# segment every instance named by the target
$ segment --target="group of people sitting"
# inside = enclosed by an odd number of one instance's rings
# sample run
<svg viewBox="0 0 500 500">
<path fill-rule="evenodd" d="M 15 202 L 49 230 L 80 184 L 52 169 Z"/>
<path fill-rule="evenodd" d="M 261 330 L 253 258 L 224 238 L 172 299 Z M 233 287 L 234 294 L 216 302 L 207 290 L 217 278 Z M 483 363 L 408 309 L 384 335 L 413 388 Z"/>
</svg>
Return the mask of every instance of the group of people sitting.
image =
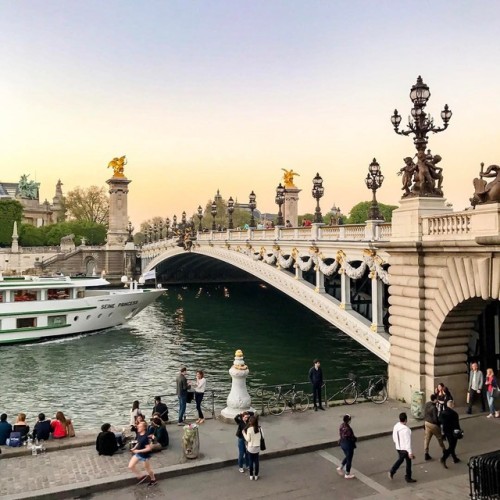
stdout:
<svg viewBox="0 0 500 500">
<path fill-rule="evenodd" d="M 168 409 L 166 404 L 162 403 L 160 395 L 155 398 L 155 405 L 152 412 L 149 424 L 147 424 L 145 416 L 139 406 L 140 404 L 138 400 L 134 401 L 130 413 L 130 435 L 133 442 L 138 440 L 138 427 L 141 422 L 146 422 L 147 426 L 147 434 L 152 444 L 152 451 L 160 451 L 169 445 L 169 436 L 166 427 L 166 422 L 168 422 Z M 120 450 L 126 449 L 126 437 L 125 432 L 120 432 L 113 428 L 110 423 L 106 423 L 101 426 L 101 431 L 97 437 L 96 442 L 96 449 L 99 455 L 111 456 Z"/>
<path fill-rule="evenodd" d="M 71 419 L 67 419 L 62 411 L 58 411 L 52 420 L 46 418 L 45 413 L 40 413 L 31 433 L 30 428 L 26 421 L 26 413 L 19 413 L 14 424 L 9 423 L 7 414 L 3 413 L 0 417 L 0 445 L 5 445 L 8 441 L 11 446 L 18 446 L 29 439 L 38 440 L 60 439 L 75 436 L 74 428 Z"/>
</svg>

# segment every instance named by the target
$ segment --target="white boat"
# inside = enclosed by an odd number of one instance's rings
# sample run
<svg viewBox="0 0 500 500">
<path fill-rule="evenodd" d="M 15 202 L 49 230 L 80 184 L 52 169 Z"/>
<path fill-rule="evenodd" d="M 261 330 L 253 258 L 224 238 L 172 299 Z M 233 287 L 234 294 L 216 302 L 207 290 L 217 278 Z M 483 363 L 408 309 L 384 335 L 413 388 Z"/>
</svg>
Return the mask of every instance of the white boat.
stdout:
<svg viewBox="0 0 500 500">
<path fill-rule="evenodd" d="M 103 278 L 75 278 L 66 276 L 48 277 L 25 276 L 21 277 L 4 277 L 0 276 L 0 345 L 45 340 L 98 331 L 124 324 L 164 293 L 164 289 L 139 289 L 137 282 L 127 283 L 128 288 L 112 289 L 100 289 L 111 284 Z"/>
</svg>

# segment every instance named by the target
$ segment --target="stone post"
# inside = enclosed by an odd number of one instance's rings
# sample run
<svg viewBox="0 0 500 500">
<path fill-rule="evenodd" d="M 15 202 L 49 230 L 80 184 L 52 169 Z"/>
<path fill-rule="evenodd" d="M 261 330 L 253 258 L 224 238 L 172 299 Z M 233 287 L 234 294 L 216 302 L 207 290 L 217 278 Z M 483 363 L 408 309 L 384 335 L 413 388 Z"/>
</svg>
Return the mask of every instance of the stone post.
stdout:
<svg viewBox="0 0 500 500">
<path fill-rule="evenodd" d="M 351 290 L 350 292 L 351 284 L 350 279 L 347 275 L 343 267 L 339 272 L 341 279 L 341 302 L 340 307 L 345 310 L 349 310 L 352 309 L 351 302 Z"/>
<path fill-rule="evenodd" d="M 251 399 L 246 386 L 246 379 L 249 373 L 248 367 L 245 364 L 242 350 L 236 350 L 233 365 L 228 371 L 232 378 L 232 383 L 231 390 L 227 399 L 227 407 L 221 411 L 221 419 L 227 423 L 234 423 L 234 417 L 244 411 L 256 412 L 251 406 Z"/>
<path fill-rule="evenodd" d="M 298 205 L 299 197 L 298 195 L 301 190 L 297 188 L 286 188 L 285 195 L 285 201 L 284 206 L 283 217 L 284 221 L 289 220 L 294 228 L 298 226 Z"/>
<path fill-rule="evenodd" d="M 122 250 L 127 240 L 128 234 L 127 228 L 128 224 L 128 209 L 127 205 L 128 185 L 131 181 L 122 175 L 121 177 L 116 174 L 105 182 L 109 185 L 109 227 L 107 233 L 107 243 L 106 247 L 108 250 L 113 249 L 118 249 Z"/>
</svg>

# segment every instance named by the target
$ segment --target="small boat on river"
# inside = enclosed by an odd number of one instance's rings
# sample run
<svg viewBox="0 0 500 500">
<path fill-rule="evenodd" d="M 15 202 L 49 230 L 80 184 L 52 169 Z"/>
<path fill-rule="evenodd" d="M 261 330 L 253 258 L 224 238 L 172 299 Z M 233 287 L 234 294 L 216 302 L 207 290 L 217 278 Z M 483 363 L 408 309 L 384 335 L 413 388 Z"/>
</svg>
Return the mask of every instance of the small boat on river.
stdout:
<svg viewBox="0 0 500 500">
<path fill-rule="evenodd" d="M 19 277 L 4 277 L 0 276 L 0 345 L 40 341 L 94 332 L 124 324 L 164 293 L 163 289 L 139 288 L 137 281 L 126 283 L 127 288 L 109 288 L 109 282 L 102 278 L 58 276 L 52 277 L 25 276 Z"/>
</svg>

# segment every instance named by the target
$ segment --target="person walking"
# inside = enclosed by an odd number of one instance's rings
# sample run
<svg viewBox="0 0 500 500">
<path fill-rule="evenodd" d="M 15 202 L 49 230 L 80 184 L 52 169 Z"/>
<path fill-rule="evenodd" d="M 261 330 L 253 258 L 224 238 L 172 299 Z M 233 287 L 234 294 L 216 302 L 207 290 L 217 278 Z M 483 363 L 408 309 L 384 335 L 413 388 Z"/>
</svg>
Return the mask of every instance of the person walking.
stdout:
<svg viewBox="0 0 500 500">
<path fill-rule="evenodd" d="M 204 372 L 201 370 L 196 371 L 196 381 L 195 392 L 194 396 L 195 396 L 196 407 L 198 414 L 198 418 L 196 422 L 198 424 L 204 423 L 204 416 L 202 410 L 201 405 L 204 395 L 206 388 L 206 380 L 204 376 Z"/>
<path fill-rule="evenodd" d="M 459 422 L 459 418 L 458 414 L 454 409 L 455 406 L 453 400 L 449 401 L 446 409 L 440 414 L 440 421 L 443 428 L 443 433 L 448 442 L 448 448 L 444 450 L 442 458 L 440 460 L 444 468 L 447 468 L 446 460 L 451 456 L 455 464 L 461 461 L 456 455 L 457 440 L 462 433 Z"/>
<path fill-rule="evenodd" d="M 246 428 L 250 417 L 254 415 L 254 413 L 249 411 L 245 411 L 233 417 L 238 426 L 236 433 L 238 440 L 238 462 L 239 472 L 244 473 L 245 469 L 249 469 L 249 459 L 246 446 L 246 441 L 243 432 Z"/>
<path fill-rule="evenodd" d="M 344 453 L 345 457 L 337 470 L 339 474 L 344 475 L 345 479 L 352 479 L 356 476 L 350 472 L 357 439 L 350 425 L 351 419 L 351 415 L 347 414 L 343 418 L 343 422 L 340 426 L 339 431 L 340 438 L 339 443 Z"/>
<path fill-rule="evenodd" d="M 139 484 L 149 478 L 148 486 L 152 486 L 158 483 L 157 482 L 154 472 L 151 466 L 150 461 L 152 453 L 152 446 L 149 442 L 149 438 L 147 434 L 147 426 L 146 422 L 140 422 L 138 425 L 138 431 L 137 444 L 130 450 L 133 455 L 129 462 L 128 467 L 131 472 L 134 473 L 139 480 Z M 143 462 L 147 475 L 141 475 L 137 470 L 137 465 L 139 462 Z"/>
<path fill-rule="evenodd" d="M 261 437 L 263 436 L 261 428 L 258 423 L 258 417 L 254 415 L 249 418 L 246 428 L 243 432 L 243 435 L 247 443 L 247 451 L 249 459 L 249 470 L 250 480 L 259 480 L 259 458 Z"/>
<path fill-rule="evenodd" d="M 324 411 L 324 407 L 322 406 L 321 393 L 321 389 L 323 385 L 323 376 L 322 371 L 319 360 L 315 359 L 313 362 L 313 365 L 309 371 L 309 379 L 312 385 L 313 393 L 313 400 L 314 410 L 318 412 L 318 408 Z"/>
<path fill-rule="evenodd" d="M 187 367 L 181 367 L 180 371 L 176 378 L 176 393 L 178 397 L 179 403 L 178 425 L 183 427 L 184 423 L 187 400 L 187 394 L 190 387 L 186 377 L 187 373 Z"/>
<path fill-rule="evenodd" d="M 482 410 L 484 412 L 486 411 L 485 407 L 485 403 L 483 395 L 483 391 L 484 379 L 483 373 L 479 370 L 477 362 L 472 362 L 471 369 L 469 377 L 468 392 L 468 407 L 467 414 L 471 414 L 474 401 L 478 398 L 480 399 Z"/>
<path fill-rule="evenodd" d="M 486 372 L 486 379 L 485 383 L 487 400 L 489 408 L 489 415 L 486 417 L 489 418 L 496 417 L 496 418 L 500 417 L 500 412 L 495 410 L 495 394 L 498 390 L 498 381 L 496 377 L 492 368 L 488 368 Z"/>
<path fill-rule="evenodd" d="M 399 422 L 394 425 L 393 432 L 393 439 L 398 455 L 398 459 L 393 465 L 388 474 L 389 478 L 392 480 L 395 474 L 403 462 L 404 460 L 406 463 L 406 470 L 405 479 L 407 483 L 413 483 L 417 481 L 412 478 L 412 465 L 411 461 L 415 458 L 412 452 L 411 434 L 411 430 L 407 425 L 407 414 L 403 411 L 399 416 Z"/>
<path fill-rule="evenodd" d="M 429 453 L 429 445 L 433 435 L 436 439 L 438 441 L 439 445 L 444 452 L 445 447 L 442 438 L 441 429 L 439 424 L 437 408 L 437 396 L 434 394 L 430 394 L 430 400 L 425 404 L 424 411 L 424 451 L 425 455 L 424 457 L 426 461 L 431 460 L 432 458 Z"/>
</svg>

